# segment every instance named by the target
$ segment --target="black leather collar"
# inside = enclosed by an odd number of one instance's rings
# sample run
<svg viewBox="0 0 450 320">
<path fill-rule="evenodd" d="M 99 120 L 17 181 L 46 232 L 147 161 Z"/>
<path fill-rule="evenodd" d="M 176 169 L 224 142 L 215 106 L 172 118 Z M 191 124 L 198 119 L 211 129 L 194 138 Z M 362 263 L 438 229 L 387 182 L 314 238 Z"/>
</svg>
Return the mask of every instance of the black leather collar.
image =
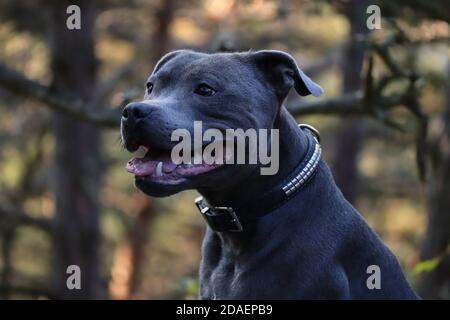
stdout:
<svg viewBox="0 0 450 320">
<path fill-rule="evenodd" d="M 201 196 L 195 199 L 195 203 L 204 218 L 213 231 L 222 232 L 242 232 L 247 225 L 252 221 L 267 214 L 280 206 L 287 201 L 309 181 L 314 174 L 320 160 L 321 152 L 319 132 L 314 127 L 304 124 L 300 124 L 299 127 L 306 132 L 308 139 L 308 150 L 304 158 L 288 177 L 275 187 L 262 194 L 256 201 L 249 202 L 243 205 L 230 207 L 218 207 L 210 206 L 205 199 Z"/>
</svg>

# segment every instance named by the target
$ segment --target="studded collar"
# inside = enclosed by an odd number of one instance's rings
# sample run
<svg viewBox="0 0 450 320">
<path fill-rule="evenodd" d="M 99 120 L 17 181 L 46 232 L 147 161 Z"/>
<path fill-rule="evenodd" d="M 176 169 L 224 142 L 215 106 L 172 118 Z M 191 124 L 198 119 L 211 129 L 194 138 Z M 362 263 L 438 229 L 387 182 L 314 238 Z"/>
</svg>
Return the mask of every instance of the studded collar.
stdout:
<svg viewBox="0 0 450 320">
<path fill-rule="evenodd" d="M 318 131 L 314 127 L 304 124 L 299 124 L 299 128 L 305 131 L 308 141 L 308 149 L 304 158 L 290 174 L 279 184 L 262 195 L 255 201 L 242 206 L 226 207 L 217 207 L 209 205 L 206 199 L 201 196 L 195 199 L 195 203 L 200 212 L 208 224 L 214 231 L 221 232 L 242 232 L 248 224 L 260 217 L 264 216 L 292 198 L 301 188 L 305 186 L 314 174 L 319 163 L 321 156 L 320 136 Z"/>
</svg>

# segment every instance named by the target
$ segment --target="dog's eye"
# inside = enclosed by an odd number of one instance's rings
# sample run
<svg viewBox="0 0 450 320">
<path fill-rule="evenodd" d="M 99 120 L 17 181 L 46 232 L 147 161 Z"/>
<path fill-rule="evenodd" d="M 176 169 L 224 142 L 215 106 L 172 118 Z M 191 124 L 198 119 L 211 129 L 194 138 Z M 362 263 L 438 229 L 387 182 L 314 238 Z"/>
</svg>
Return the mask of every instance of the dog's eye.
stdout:
<svg viewBox="0 0 450 320">
<path fill-rule="evenodd" d="M 150 82 L 148 82 L 147 84 L 146 82 L 147 94 L 150 94 L 152 92 L 153 88 L 153 84 Z"/>
<path fill-rule="evenodd" d="M 216 92 L 215 90 L 206 84 L 202 84 L 198 85 L 194 92 L 195 93 L 202 96 L 211 96 L 215 94 Z"/>
</svg>

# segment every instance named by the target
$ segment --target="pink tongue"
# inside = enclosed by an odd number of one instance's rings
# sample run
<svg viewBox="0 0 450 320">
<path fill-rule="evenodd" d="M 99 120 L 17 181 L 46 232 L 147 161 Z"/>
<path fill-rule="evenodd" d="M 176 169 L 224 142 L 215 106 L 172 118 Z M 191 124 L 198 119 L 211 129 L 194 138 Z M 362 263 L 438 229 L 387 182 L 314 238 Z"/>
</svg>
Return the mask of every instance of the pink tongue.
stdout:
<svg viewBox="0 0 450 320">
<path fill-rule="evenodd" d="M 175 164 L 171 161 L 167 162 L 163 162 L 163 166 L 162 171 L 165 173 L 170 173 L 176 169 L 177 165 Z"/>
<path fill-rule="evenodd" d="M 158 163 L 158 161 L 154 161 L 143 158 L 134 158 L 128 162 L 126 167 L 128 172 L 135 174 L 137 176 L 144 176 L 151 175 L 155 169 Z"/>
<path fill-rule="evenodd" d="M 141 158 L 134 158 L 128 162 L 127 167 L 127 171 L 134 174 L 138 176 L 144 176 L 151 175 L 155 170 L 159 162 L 163 163 L 162 171 L 165 173 L 170 173 L 176 169 L 177 165 L 172 162 L 169 155 L 162 154 L 154 157 L 148 156 Z"/>
</svg>

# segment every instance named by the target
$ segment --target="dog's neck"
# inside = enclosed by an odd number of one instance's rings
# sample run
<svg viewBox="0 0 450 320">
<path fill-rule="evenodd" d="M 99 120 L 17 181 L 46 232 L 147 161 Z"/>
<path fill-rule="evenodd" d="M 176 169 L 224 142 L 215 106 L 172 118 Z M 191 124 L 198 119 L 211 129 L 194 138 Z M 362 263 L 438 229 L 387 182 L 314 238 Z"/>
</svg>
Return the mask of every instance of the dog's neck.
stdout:
<svg viewBox="0 0 450 320">
<path fill-rule="evenodd" d="M 252 174 L 243 181 L 238 181 L 234 184 L 230 185 L 225 188 L 214 190 L 198 190 L 211 206 L 233 206 L 238 199 L 256 199 L 269 190 L 273 188 L 289 175 L 298 165 L 300 161 L 304 158 L 308 147 L 308 139 L 303 131 L 299 129 L 296 121 L 283 106 L 280 111 L 279 117 L 276 122 L 275 129 L 279 129 L 279 171 L 274 175 L 261 175 L 259 170 L 255 170 Z M 229 232 L 221 233 L 221 237 L 232 242 L 240 242 L 239 239 L 244 239 L 249 236 L 248 232 L 252 232 L 258 228 L 251 228 L 253 229 L 238 233 Z"/>
<path fill-rule="evenodd" d="M 209 204 L 213 206 L 229 206 L 234 203 L 238 199 L 254 199 L 276 185 L 295 169 L 301 159 L 303 159 L 307 151 L 308 141 L 305 133 L 299 129 L 296 121 L 283 106 L 279 116 L 278 125 L 274 128 L 279 130 L 279 169 L 277 173 L 273 175 L 261 175 L 259 168 L 255 169 L 250 175 L 245 178 L 245 182 L 240 180 L 223 188 L 213 189 L 199 189 L 198 191 L 207 199 Z"/>
</svg>

